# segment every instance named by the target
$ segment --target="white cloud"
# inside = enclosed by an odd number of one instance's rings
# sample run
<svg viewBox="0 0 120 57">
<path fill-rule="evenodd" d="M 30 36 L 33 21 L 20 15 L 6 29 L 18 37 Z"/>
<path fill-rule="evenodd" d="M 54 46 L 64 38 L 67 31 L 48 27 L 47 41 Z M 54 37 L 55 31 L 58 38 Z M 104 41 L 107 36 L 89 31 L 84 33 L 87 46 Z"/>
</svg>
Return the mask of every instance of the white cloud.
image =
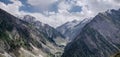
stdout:
<svg viewBox="0 0 120 57">
<path fill-rule="evenodd" d="M 69 9 L 70 11 L 71 5 L 70 4 L 65 2 L 66 1 L 60 1 L 62 2 L 58 5 L 58 9 L 59 13 L 67 13 L 68 11 Z"/>
<path fill-rule="evenodd" d="M 57 4 L 58 8 L 58 12 L 56 14 L 54 11 L 50 12 L 48 11 L 44 11 L 45 14 L 49 16 L 42 15 L 44 14 L 37 12 L 39 13 L 33 13 L 21 11 L 19 11 L 19 9 L 22 5 L 23 6 L 21 2 L 18 0 L 10 0 L 14 3 L 13 4 L 9 4 L 7 5 L 1 2 L 0 3 L 0 8 L 2 8 L 12 14 L 14 15 L 18 14 L 16 15 L 24 15 L 28 14 L 33 16 L 37 18 L 39 20 L 44 23 L 46 23 L 54 27 L 56 27 L 68 21 L 71 21 L 75 19 L 80 20 L 85 19 L 83 18 L 93 17 L 100 12 L 103 12 L 109 9 L 116 9 L 120 8 L 120 0 L 71 0 L 69 3 L 64 0 L 28 0 L 28 3 L 35 7 L 42 8 L 48 9 L 46 8 L 50 7 L 48 6 L 56 2 L 59 2 L 58 6 Z M 81 12 L 71 13 L 67 10 L 69 10 L 73 7 L 71 6 L 80 6 L 82 7 L 82 11 Z"/>
<path fill-rule="evenodd" d="M 19 13 L 19 9 L 22 5 L 22 3 L 20 1 L 16 0 L 12 0 L 10 1 L 14 3 L 10 4 L 7 5 L 1 2 L 0 3 L 0 8 L 1 8 L 14 15 L 15 16 L 21 14 Z"/>
<path fill-rule="evenodd" d="M 118 9 L 120 6 L 120 1 L 118 0 L 72 0 L 70 1 L 72 2 L 68 3 L 64 0 L 63 0 L 59 3 L 58 8 L 58 13 L 55 13 L 49 16 L 50 17 L 42 16 L 38 18 L 40 18 L 47 17 L 42 21 L 45 23 L 51 24 L 50 25 L 55 27 L 60 25 L 68 21 L 71 21 L 75 19 L 81 20 L 85 18 L 92 17 L 93 17 L 100 12 L 103 12 L 109 9 Z M 69 9 L 72 8 L 73 5 L 82 6 L 82 11 L 81 12 L 73 13 L 68 12 Z M 77 1 L 76 2 L 76 3 L 73 2 Z M 41 18 L 40 20 L 42 20 Z"/>
<path fill-rule="evenodd" d="M 109 9 L 116 9 L 120 8 L 120 4 L 119 6 L 120 2 L 118 3 L 115 2 L 115 0 L 91 0 L 89 1 L 84 1 L 83 4 L 84 4 L 88 7 L 85 8 L 89 8 L 87 9 L 91 11 L 95 14 L 97 14 L 99 12 L 103 12 Z"/>
</svg>

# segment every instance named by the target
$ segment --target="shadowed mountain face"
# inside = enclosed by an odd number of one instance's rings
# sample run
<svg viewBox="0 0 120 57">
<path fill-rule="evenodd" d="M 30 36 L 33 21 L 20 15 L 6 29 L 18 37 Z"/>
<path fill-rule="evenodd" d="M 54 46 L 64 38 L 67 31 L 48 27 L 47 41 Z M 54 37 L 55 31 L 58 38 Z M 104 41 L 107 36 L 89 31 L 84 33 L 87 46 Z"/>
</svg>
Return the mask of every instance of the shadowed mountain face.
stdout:
<svg viewBox="0 0 120 57">
<path fill-rule="evenodd" d="M 120 51 L 120 8 L 119 10 L 115 10 L 107 11 L 104 13 L 100 13 L 96 16 L 93 19 L 93 20 L 84 27 L 79 35 L 70 43 L 66 46 L 64 53 L 62 56 L 63 57 L 109 57 L 116 53 Z"/>
<path fill-rule="evenodd" d="M 54 57 L 55 55 L 53 54 L 55 54 L 62 50 L 61 47 L 59 47 L 54 41 L 50 41 L 53 40 L 52 37 L 49 39 L 45 36 L 45 34 L 40 31 L 39 30 L 39 29 L 34 26 L 35 25 L 29 23 L 25 21 L 23 21 L 15 17 L 1 9 L 0 10 L 0 57 L 50 57 L 48 56 L 52 57 L 50 56 Z"/>
</svg>

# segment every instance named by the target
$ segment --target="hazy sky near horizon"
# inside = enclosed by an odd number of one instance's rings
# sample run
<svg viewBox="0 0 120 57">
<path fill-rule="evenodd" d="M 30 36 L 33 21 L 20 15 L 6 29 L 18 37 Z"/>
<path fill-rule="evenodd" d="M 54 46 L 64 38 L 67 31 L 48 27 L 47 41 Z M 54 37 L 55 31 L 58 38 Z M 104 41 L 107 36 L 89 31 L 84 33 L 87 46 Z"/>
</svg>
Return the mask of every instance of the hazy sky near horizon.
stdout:
<svg viewBox="0 0 120 57">
<path fill-rule="evenodd" d="M 66 22 L 74 20 L 83 20 L 85 18 L 93 17 L 100 12 L 103 12 L 109 9 L 116 9 L 120 8 L 120 0 L 0 0 L 0 8 L 1 8 L 14 15 L 15 16 L 19 16 L 30 15 L 36 17 L 36 19 L 42 22 L 50 25 L 51 26 L 56 27 L 61 25 L 65 23 Z"/>
</svg>

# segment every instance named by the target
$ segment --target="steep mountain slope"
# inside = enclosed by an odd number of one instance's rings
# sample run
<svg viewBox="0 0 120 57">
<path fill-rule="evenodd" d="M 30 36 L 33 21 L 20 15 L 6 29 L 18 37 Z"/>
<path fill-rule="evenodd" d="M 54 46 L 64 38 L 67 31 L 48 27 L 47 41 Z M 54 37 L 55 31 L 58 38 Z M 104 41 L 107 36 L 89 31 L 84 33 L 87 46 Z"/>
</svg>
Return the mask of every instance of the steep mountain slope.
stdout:
<svg viewBox="0 0 120 57">
<path fill-rule="evenodd" d="M 70 43 L 69 43 L 65 49 L 64 53 L 62 57 L 109 57 L 119 52 L 120 50 L 120 9 L 118 10 L 113 10 L 109 11 L 111 10 L 104 12 L 106 13 L 100 13 L 96 16 L 93 19 L 93 20 L 84 27 L 79 35 Z"/>
<path fill-rule="evenodd" d="M 68 22 L 56 28 L 59 32 L 60 32 L 67 38 L 69 39 L 67 40 L 71 40 L 70 41 L 74 39 L 80 32 L 80 31 L 86 24 L 86 23 L 90 22 L 91 19 L 85 19 L 81 21 L 73 20 L 72 22 Z M 79 31 L 79 32 L 78 33 L 78 31 Z"/>
<path fill-rule="evenodd" d="M 22 19 L 27 22 L 33 25 L 42 33 L 43 33 L 44 36 L 52 42 L 53 42 L 59 45 L 66 45 L 66 41 L 64 36 L 59 32 L 55 29 L 47 24 L 45 24 L 41 22 L 36 20 L 36 18 L 29 15 L 25 15 Z"/>
<path fill-rule="evenodd" d="M 35 27 L 33 26 L 35 25 L 30 24 L 15 17 L 1 9 L 0 10 L 0 57 L 55 57 L 54 53 L 55 54 L 58 53 L 61 48 L 53 42 L 46 38 L 46 36 L 42 33 Z"/>
</svg>

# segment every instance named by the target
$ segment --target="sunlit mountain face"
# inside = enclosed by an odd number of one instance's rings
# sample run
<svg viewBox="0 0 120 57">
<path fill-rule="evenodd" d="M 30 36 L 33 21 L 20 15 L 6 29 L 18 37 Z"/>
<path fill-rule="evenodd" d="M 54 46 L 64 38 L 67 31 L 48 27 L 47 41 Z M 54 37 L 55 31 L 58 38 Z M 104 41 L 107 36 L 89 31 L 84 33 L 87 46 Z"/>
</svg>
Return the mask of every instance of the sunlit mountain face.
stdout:
<svg viewBox="0 0 120 57">
<path fill-rule="evenodd" d="M 118 0 L 88 0 L 90 1 L 84 0 L 0 0 L 0 57 L 119 57 L 120 55 L 120 6 L 120 1 Z"/>
</svg>

